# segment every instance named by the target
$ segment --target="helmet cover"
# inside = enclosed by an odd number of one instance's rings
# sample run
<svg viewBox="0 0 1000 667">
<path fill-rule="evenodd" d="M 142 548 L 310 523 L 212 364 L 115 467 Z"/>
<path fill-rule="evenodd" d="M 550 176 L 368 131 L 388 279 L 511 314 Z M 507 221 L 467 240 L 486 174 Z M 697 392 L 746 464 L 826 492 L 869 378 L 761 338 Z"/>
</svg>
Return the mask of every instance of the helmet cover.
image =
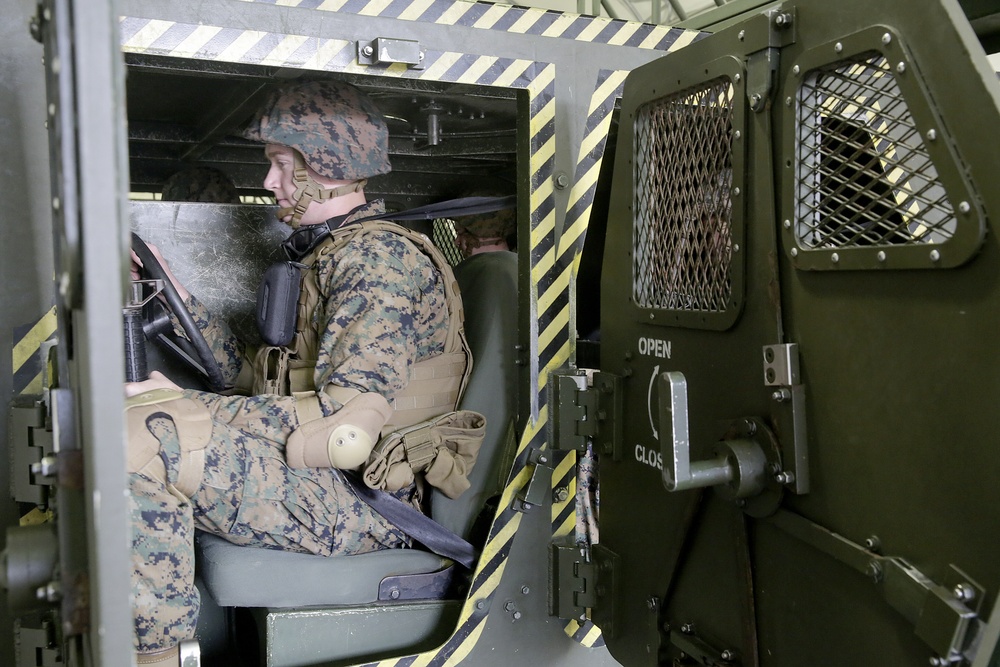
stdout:
<svg viewBox="0 0 1000 667">
<path fill-rule="evenodd" d="M 220 203 L 228 204 L 240 203 L 239 195 L 236 187 L 228 175 L 217 169 L 205 166 L 194 166 L 174 173 L 163 184 L 161 197 L 163 201 Z"/>
<path fill-rule="evenodd" d="M 369 97 L 352 85 L 337 80 L 321 80 L 284 86 L 273 92 L 242 136 L 252 140 L 284 145 L 298 150 L 309 167 L 322 176 L 337 180 L 354 181 L 389 172 L 391 168 L 388 159 L 388 129 L 381 113 Z"/>
</svg>

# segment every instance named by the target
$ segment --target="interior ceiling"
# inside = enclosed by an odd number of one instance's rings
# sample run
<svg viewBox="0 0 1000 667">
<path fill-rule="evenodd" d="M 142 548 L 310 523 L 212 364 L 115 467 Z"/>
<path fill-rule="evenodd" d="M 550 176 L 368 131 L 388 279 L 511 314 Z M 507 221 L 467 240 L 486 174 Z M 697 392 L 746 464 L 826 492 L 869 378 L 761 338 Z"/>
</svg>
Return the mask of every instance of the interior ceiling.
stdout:
<svg viewBox="0 0 1000 667">
<path fill-rule="evenodd" d="M 159 192 L 166 177 L 191 164 L 212 166 L 227 172 L 244 194 L 268 194 L 260 187 L 268 166 L 261 145 L 242 138 L 239 133 L 272 89 L 306 72 L 129 54 L 127 58 L 127 103 L 131 183 L 133 192 Z M 390 132 L 391 174 L 372 178 L 365 191 L 401 207 L 410 207 L 443 197 L 457 196 L 477 184 L 486 183 L 513 191 L 516 174 L 517 90 L 372 77 L 347 77 L 350 82 L 366 91 L 384 113 Z"/>
</svg>

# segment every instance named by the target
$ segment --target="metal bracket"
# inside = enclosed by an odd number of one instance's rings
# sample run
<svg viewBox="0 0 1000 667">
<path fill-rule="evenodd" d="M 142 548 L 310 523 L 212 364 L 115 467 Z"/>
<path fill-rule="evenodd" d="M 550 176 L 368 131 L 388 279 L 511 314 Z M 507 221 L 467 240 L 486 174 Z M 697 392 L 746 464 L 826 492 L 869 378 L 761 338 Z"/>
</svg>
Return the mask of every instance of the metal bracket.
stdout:
<svg viewBox="0 0 1000 667">
<path fill-rule="evenodd" d="M 380 37 L 369 42 L 357 41 L 357 53 L 358 63 L 362 65 L 389 65 L 399 63 L 408 65 L 410 69 L 423 69 L 423 62 L 425 55 L 418 41 Z"/>
<path fill-rule="evenodd" d="M 452 565 L 435 572 L 388 576 L 379 583 L 378 601 L 431 600 L 445 599 L 450 591 L 456 568 Z"/>
<path fill-rule="evenodd" d="M 49 618 L 27 620 L 22 618 L 15 621 L 15 642 L 17 649 L 15 664 L 21 667 L 61 667 L 65 665 L 61 652 L 54 623 Z"/>
<path fill-rule="evenodd" d="M 772 422 L 782 449 L 782 460 L 786 468 L 775 475 L 779 481 L 796 494 L 807 494 L 810 488 L 804 386 L 801 382 L 798 344 L 788 344 L 768 345 L 763 347 L 763 371 L 764 387 L 771 389 L 772 407 Z"/>
<path fill-rule="evenodd" d="M 764 13 L 759 17 L 747 23 L 747 27 L 738 32 L 738 39 L 751 45 L 748 51 L 746 95 L 752 110 L 758 113 L 764 111 L 776 85 L 780 56 L 780 48 L 795 42 L 795 9 L 777 8 Z"/>
<path fill-rule="evenodd" d="M 621 378 L 611 373 L 593 373 L 593 387 L 589 386 L 587 372 L 580 369 L 565 369 L 551 374 L 549 382 L 552 415 L 549 444 L 553 450 L 582 452 L 586 450 L 588 438 L 593 439 L 598 451 L 617 460 L 621 460 L 621 421 L 622 403 Z"/>
<path fill-rule="evenodd" d="M 515 499 L 512 506 L 517 511 L 526 512 L 543 503 L 546 497 L 551 497 L 551 476 L 554 466 L 551 452 L 538 449 L 529 451 L 528 462 L 535 466 L 528 482 Z"/>
<path fill-rule="evenodd" d="M 688 622 L 679 624 L 670 624 L 669 639 L 670 644 L 681 651 L 686 658 L 700 665 L 715 666 L 737 667 L 742 664 L 736 652 L 731 649 L 719 649 L 712 646 L 697 634 L 693 623 Z"/>
<path fill-rule="evenodd" d="M 953 565 L 942 584 L 937 584 L 902 558 L 885 556 L 877 553 L 879 541 L 876 537 L 869 538 L 863 546 L 787 510 L 781 510 L 773 516 L 774 525 L 799 540 L 829 555 L 869 578 L 880 590 L 887 603 L 915 626 L 915 634 L 940 656 L 932 659 L 931 665 L 947 665 L 969 659 L 982 624 L 978 614 L 986 591 L 977 582 Z"/>
</svg>

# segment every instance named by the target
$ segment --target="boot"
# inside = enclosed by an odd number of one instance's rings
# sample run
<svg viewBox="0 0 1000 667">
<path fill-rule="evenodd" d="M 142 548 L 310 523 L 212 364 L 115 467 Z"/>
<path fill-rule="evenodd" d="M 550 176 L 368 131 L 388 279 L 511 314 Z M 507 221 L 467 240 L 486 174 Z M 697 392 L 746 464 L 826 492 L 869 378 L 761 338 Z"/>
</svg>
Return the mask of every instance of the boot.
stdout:
<svg viewBox="0 0 1000 667">
<path fill-rule="evenodd" d="M 136 654 L 136 664 L 145 667 L 200 667 L 200 649 L 197 640 L 186 640 L 171 648 L 150 653 Z"/>
</svg>

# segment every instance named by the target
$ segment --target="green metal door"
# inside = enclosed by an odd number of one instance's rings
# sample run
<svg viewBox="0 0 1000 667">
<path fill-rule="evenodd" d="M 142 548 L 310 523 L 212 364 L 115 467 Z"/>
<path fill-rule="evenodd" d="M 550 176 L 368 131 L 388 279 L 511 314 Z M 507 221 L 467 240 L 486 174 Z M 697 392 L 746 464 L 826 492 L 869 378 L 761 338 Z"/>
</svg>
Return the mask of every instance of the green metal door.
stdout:
<svg viewBox="0 0 1000 667">
<path fill-rule="evenodd" d="M 958 3 L 829 2 L 787 2 L 632 72 L 625 84 L 602 275 L 601 372 L 621 378 L 621 436 L 606 448 L 600 462 L 601 499 L 595 618 L 614 656 L 624 664 L 859 665 L 987 664 L 996 641 L 997 619 L 988 623 L 1000 584 L 1000 562 L 991 546 L 1000 528 L 998 367 L 995 343 L 1000 302 L 997 243 L 989 227 L 1000 211 L 996 188 L 1000 87 Z"/>
</svg>

